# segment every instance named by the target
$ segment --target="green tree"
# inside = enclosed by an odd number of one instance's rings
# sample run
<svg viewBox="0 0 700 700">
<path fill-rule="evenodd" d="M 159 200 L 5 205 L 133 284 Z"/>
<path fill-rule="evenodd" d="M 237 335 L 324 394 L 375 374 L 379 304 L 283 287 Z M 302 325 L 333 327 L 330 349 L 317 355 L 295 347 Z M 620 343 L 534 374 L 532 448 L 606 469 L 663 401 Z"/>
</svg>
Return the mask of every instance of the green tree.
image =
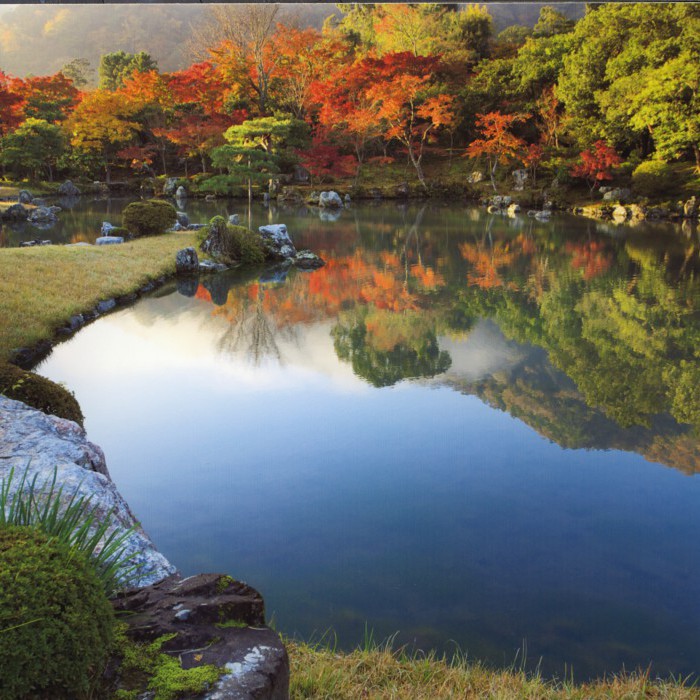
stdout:
<svg viewBox="0 0 700 700">
<path fill-rule="evenodd" d="M 492 18 L 489 13 L 486 5 L 473 4 L 468 6 L 462 11 L 448 15 L 453 23 L 451 39 L 454 45 L 454 49 L 464 55 L 467 63 L 473 65 L 490 56 L 493 31 Z"/>
<path fill-rule="evenodd" d="M 0 146 L 0 162 L 12 172 L 19 176 L 29 174 L 38 180 L 43 170 L 53 180 L 54 169 L 57 161 L 64 151 L 66 144 L 61 128 L 42 119 L 28 118 L 18 128 L 1 139 Z"/>
<path fill-rule="evenodd" d="M 60 71 L 63 75 L 72 81 L 76 88 L 83 88 L 90 82 L 93 69 L 89 60 L 84 58 L 74 58 L 63 66 Z"/>
<path fill-rule="evenodd" d="M 307 146 L 309 138 L 308 127 L 305 122 L 293 118 L 261 117 L 230 127 L 224 135 L 228 143 L 211 151 L 212 162 L 215 167 L 227 169 L 230 175 L 236 176 L 247 183 L 249 203 L 252 201 L 252 186 L 254 182 L 262 182 L 278 171 L 284 157 L 295 158 L 292 149 Z M 212 178 L 213 184 L 217 184 L 216 180 Z"/>
<path fill-rule="evenodd" d="M 120 51 L 108 53 L 101 56 L 98 70 L 99 78 L 99 89 L 114 91 L 123 86 L 124 80 L 136 72 L 144 73 L 158 70 L 157 62 L 147 53 L 143 51 L 133 54 Z"/>
<path fill-rule="evenodd" d="M 541 8 L 539 18 L 533 29 L 533 35 L 536 37 L 550 37 L 555 35 L 568 33 L 573 30 L 575 23 L 553 7 L 549 6 L 545 6 Z"/>
</svg>

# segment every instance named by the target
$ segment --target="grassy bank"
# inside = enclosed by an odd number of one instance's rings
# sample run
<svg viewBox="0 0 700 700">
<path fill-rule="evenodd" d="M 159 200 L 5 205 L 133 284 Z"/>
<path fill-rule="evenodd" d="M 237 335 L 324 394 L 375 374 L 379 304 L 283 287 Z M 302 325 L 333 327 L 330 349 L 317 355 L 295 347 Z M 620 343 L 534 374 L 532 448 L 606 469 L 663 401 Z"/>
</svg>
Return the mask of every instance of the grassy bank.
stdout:
<svg viewBox="0 0 700 700">
<path fill-rule="evenodd" d="M 450 699 L 495 698 L 503 700 L 530 698 L 541 700 L 580 700 L 650 698 L 699 699 L 700 690 L 682 681 L 652 681 L 643 674 L 623 675 L 587 684 L 547 681 L 537 676 L 512 669 L 495 671 L 489 670 L 477 662 L 458 660 L 448 663 L 434 657 L 411 659 L 381 647 L 340 654 L 326 648 L 285 640 L 289 652 L 291 671 L 291 700 L 446 700 Z"/>
<path fill-rule="evenodd" d="M 149 280 L 175 272 L 175 252 L 181 248 L 195 244 L 195 235 L 191 233 L 174 233 L 139 239 L 119 245 L 105 246 L 53 246 L 5 249 L 0 250 L 0 362 L 9 360 L 13 349 L 34 345 L 41 340 L 50 340 L 57 328 L 65 324 L 71 316 L 92 309 L 100 300 L 131 293 Z"/>
</svg>

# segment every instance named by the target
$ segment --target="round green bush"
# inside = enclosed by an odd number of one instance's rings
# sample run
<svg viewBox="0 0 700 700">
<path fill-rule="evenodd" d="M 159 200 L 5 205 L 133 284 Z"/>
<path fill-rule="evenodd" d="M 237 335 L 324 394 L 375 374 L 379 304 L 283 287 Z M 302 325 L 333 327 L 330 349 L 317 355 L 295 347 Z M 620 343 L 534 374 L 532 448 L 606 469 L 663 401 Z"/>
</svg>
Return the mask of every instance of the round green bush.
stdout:
<svg viewBox="0 0 700 700">
<path fill-rule="evenodd" d="M 47 414 L 54 415 L 71 420 L 83 426 L 84 417 L 80 406 L 74 395 L 62 386 L 48 379 L 10 364 L 0 362 L 0 393 L 9 398 L 20 401 Z"/>
<path fill-rule="evenodd" d="M 632 186 L 634 191 L 638 194 L 645 197 L 653 197 L 668 193 L 673 190 L 675 183 L 675 179 L 673 170 L 666 162 L 655 160 L 651 160 L 640 163 L 635 169 L 632 174 Z"/>
<path fill-rule="evenodd" d="M 130 203 L 122 212 L 122 226 L 135 236 L 153 235 L 163 233 L 174 225 L 177 219 L 175 208 L 170 204 L 162 200 L 148 200 Z"/>
<path fill-rule="evenodd" d="M 222 238 L 223 242 L 224 254 L 233 260 L 238 261 L 245 265 L 252 265 L 264 263 L 265 257 L 265 249 L 260 235 L 255 233 L 246 227 L 228 224 L 226 227 Z"/>
<path fill-rule="evenodd" d="M 9 526 L 0 528 L 0 699 L 11 700 L 23 698 L 79 699 L 92 697 L 95 686 L 99 683 L 112 647 L 115 620 L 112 608 L 94 571 L 83 557 L 37 530 L 26 527 Z"/>
</svg>

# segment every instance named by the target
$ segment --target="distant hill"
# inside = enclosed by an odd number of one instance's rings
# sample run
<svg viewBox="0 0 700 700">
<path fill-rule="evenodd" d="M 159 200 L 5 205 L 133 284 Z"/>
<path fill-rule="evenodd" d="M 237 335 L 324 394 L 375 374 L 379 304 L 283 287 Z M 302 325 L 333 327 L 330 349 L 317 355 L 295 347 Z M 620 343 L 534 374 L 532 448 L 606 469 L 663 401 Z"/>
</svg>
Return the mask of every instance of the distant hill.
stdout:
<svg viewBox="0 0 700 700">
<path fill-rule="evenodd" d="M 161 70 L 170 71 L 185 67 L 191 62 L 188 47 L 193 28 L 204 16 L 206 7 L 198 3 L 144 4 L 59 4 L 0 6 L 0 69 L 15 76 L 53 74 L 73 58 L 88 58 L 94 69 L 94 82 L 100 57 L 104 53 L 120 50 L 130 52 L 147 51 L 156 59 Z M 489 3 L 489 10 L 494 18 L 494 27 L 497 32 L 512 23 L 533 26 L 544 3 Z M 317 3 L 302 5 L 283 5 L 283 11 L 299 13 L 301 23 L 320 28 L 325 18 L 338 10 L 333 3 Z M 576 18 L 583 16 L 584 3 L 551 3 L 568 16 Z"/>
<path fill-rule="evenodd" d="M 147 51 L 156 59 L 161 70 L 170 71 L 186 67 L 190 62 L 188 43 L 194 26 L 203 18 L 207 8 L 198 2 L 193 4 L 19 5 L 7 9 L 0 6 L 0 69 L 15 76 L 52 74 L 57 71 L 73 58 L 84 58 L 90 60 L 95 72 L 102 54 L 119 50 L 130 52 Z M 306 25 L 321 27 L 324 18 L 336 11 L 335 5 L 316 4 L 289 6 L 286 11 L 301 11 L 302 20 Z"/>
</svg>

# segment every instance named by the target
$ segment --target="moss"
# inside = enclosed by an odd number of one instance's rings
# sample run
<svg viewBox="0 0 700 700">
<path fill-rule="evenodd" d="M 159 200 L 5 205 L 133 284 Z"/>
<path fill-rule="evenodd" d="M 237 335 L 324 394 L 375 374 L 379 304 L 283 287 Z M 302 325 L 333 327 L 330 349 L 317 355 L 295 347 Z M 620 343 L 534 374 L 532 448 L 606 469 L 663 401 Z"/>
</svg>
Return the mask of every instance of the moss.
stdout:
<svg viewBox="0 0 700 700">
<path fill-rule="evenodd" d="M 13 669 L 12 673 L 0 673 L 0 696 L 5 700 L 24 698 L 80 699 L 90 697 L 105 668 L 114 635 L 114 616 L 99 579 L 87 560 L 64 545 L 33 528 L 7 526 L 0 528 L 0 656 L 4 668 Z"/>
<path fill-rule="evenodd" d="M 84 417 L 79 404 L 74 395 L 62 386 L 39 375 L 21 369 L 11 364 L 0 362 L 0 393 L 8 397 L 22 402 L 47 414 L 54 415 L 71 420 L 83 426 Z"/>
<path fill-rule="evenodd" d="M 148 200 L 130 203 L 123 211 L 122 216 L 123 225 L 134 235 L 139 236 L 161 234 L 174 225 L 177 218 L 175 208 L 170 204 L 162 200 Z"/>
<path fill-rule="evenodd" d="M 161 652 L 162 645 L 175 638 L 176 634 L 165 635 L 146 645 L 133 642 L 126 636 L 127 626 L 123 625 L 119 630 L 119 641 L 117 654 L 121 659 L 120 671 L 122 687 L 115 693 L 115 700 L 132 700 L 141 696 L 144 691 L 154 692 L 153 700 L 172 700 L 182 697 L 201 694 L 212 686 L 225 671 L 212 665 L 204 665 L 184 670 L 177 659 Z"/>
<path fill-rule="evenodd" d="M 229 575 L 223 575 L 219 577 L 216 586 L 216 590 L 218 594 L 225 592 L 228 587 L 236 581 Z"/>
<path fill-rule="evenodd" d="M 245 628 L 249 625 L 244 621 L 232 619 L 227 621 L 223 622 L 216 623 L 215 626 L 222 629 L 233 628 Z"/>
</svg>

